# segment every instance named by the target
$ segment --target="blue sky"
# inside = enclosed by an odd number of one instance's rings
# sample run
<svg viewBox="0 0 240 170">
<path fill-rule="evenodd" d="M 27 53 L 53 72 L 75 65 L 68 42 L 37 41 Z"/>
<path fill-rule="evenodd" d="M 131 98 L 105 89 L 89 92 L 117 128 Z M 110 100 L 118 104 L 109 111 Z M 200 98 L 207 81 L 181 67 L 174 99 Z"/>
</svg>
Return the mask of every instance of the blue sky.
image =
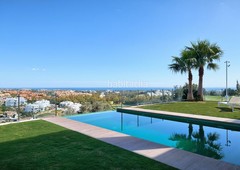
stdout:
<svg viewBox="0 0 240 170">
<path fill-rule="evenodd" d="M 139 82 L 143 83 L 147 86 L 162 87 L 172 87 L 176 85 L 183 85 L 187 80 L 187 75 L 174 74 L 167 68 L 171 61 L 171 56 L 178 56 L 181 50 L 192 41 L 207 39 L 213 43 L 217 43 L 225 52 L 220 63 L 220 69 L 216 72 L 206 70 L 204 78 L 204 87 L 225 87 L 225 68 L 224 61 L 228 60 L 232 63 L 229 69 L 229 86 L 235 87 L 236 80 L 240 80 L 239 68 L 240 64 L 239 58 L 240 54 L 239 42 L 240 38 L 240 0 L 171 0 L 167 1 L 161 0 L 64 0 L 0 0 L 0 87 L 107 87 L 111 84 L 122 82 L 131 84 Z M 194 70 L 194 83 L 198 83 L 198 73 Z"/>
</svg>

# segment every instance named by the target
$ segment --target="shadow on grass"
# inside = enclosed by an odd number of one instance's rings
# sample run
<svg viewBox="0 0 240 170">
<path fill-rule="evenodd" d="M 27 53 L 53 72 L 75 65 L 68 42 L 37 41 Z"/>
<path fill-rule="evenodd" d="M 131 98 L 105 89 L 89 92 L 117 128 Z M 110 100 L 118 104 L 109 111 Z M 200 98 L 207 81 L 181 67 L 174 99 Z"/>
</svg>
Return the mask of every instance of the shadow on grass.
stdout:
<svg viewBox="0 0 240 170">
<path fill-rule="evenodd" d="M 231 112 L 232 114 L 232 109 L 228 107 L 216 107 L 216 108 L 221 110 L 218 112 Z M 234 111 L 240 111 L 240 108 L 234 108 Z"/>
<path fill-rule="evenodd" d="M 62 131 L 31 137 L 19 136 L 23 139 L 18 139 L 0 143 L 0 164 L 1 170 L 6 169 L 76 169 L 160 169 L 171 169 L 171 167 L 165 165 L 150 159 L 141 156 L 97 140 L 89 137 L 70 130 L 62 130 Z"/>
<path fill-rule="evenodd" d="M 218 112 L 232 112 L 232 109 L 231 108 L 223 107 L 215 107 L 221 111 Z"/>
</svg>

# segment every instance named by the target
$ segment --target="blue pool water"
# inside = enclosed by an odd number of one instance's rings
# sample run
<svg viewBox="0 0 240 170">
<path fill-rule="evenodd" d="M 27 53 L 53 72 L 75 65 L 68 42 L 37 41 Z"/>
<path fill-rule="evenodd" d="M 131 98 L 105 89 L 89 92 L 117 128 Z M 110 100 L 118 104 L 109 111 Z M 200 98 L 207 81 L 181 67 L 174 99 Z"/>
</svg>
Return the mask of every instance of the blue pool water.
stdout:
<svg viewBox="0 0 240 170">
<path fill-rule="evenodd" d="M 240 131 L 235 131 L 205 126 L 202 126 L 195 124 L 184 123 L 175 121 L 161 119 L 124 113 L 120 113 L 115 111 L 110 111 L 106 112 L 101 112 L 95 113 L 70 116 L 66 118 L 108 129 L 127 134 L 136 137 L 169 146 L 185 150 L 199 154 L 217 159 L 219 159 L 235 164 L 240 165 Z"/>
</svg>

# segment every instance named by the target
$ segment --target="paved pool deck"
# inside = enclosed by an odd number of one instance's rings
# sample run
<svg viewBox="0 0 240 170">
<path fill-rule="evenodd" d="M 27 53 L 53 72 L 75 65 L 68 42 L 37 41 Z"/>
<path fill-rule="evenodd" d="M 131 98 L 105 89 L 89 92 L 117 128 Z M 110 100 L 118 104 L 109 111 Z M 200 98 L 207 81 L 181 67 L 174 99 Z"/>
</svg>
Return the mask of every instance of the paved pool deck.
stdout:
<svg viewBox="0 0 240 170">
<path fill-rule="evenodd" d="M 179 169 L 190 170 L 233 170 L 240 170 L 240 166 L 235 165 L 219 160 L 217 160 L 207 157 L 196 154 L 182 150 L 155 143 L 141 139 L 130 136 L 125 134 L 102 128 L 76 121 L 61 117 L 51 117 L 47 118 L 43 118 L 43 120 L 47 121 L 66 128 L 72 130 L 99 140 L 116 146 L 144 156 L 166 164 Z"/>
<path fill-rule="evenodd" d="M 165 111 L 157 110 L 144 109 L 136 107 L 125 107 L 123 108 L 118 108 L 117 110 L 118 112 L 129 113 L 144 115 L 155 116 L 162 116 L 165 118 L 171 118 L 173 121 L 175 117 L 177 121 L 178 120 L 187 120 L 192 121 L 195 123 L 197 123 L 202 122 L 203 124 L 206 123 L 214 125 L 215 124 L 217 125 L 226 127 L 230 129 L 232 128 L 234 130 L 240 130 L 240 120 L 227 118 L 214 117 L 210 116 L 198 115 L 182 113 Z"/>
</svg>

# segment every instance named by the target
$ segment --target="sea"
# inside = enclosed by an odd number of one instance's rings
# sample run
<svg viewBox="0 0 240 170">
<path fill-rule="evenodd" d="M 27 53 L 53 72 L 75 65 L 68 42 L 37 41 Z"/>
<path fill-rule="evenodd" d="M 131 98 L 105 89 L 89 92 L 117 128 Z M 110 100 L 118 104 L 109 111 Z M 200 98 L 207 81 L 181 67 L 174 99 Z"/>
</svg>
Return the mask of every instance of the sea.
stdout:
<svg viewBox="0 0 240 170">
<path fill-rule="evenodd" d="M 55 87 L 48 88 L 42 87 L 37 87 L 32 88 L 26 87 L 22 87 L 20 88 L 0 88 L 0 90 L 43 90 L 52 91 L 59 90 L 63 90 L 84 91 L 138 91 L 136 90 L 143 91 L 161 90 L 172 90 L 175 88 L 171 87 L 138 87 L 134 87 L 126 88 L 128 87 L 120 88 L 102 87 Z M 203 88 L 207 91 L 222 91 L 226 88 L 224 87 L 212 87 L 208 88 Z M 230 87 L 232 89 L 236 89 L 231 87 Z"/>
</svg>

